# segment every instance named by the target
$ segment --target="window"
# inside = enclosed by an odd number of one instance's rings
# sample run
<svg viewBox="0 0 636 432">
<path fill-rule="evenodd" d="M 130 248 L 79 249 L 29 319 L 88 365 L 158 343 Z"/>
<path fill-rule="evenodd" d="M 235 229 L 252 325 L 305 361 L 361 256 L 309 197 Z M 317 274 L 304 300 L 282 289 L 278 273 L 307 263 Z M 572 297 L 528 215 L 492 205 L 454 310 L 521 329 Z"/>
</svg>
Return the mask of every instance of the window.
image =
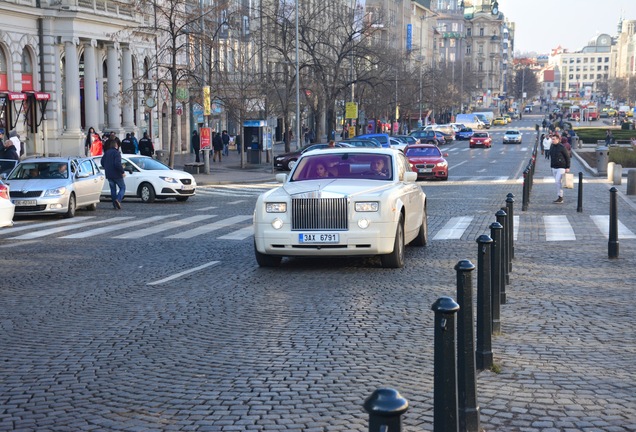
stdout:
<svg viewBox="0 0 636 432">
<path fill-rule="evenodd" d="M 479 61 L 481 62 L 478 62 L 478 71 L 481 71 L 479 72 L 483 71 L 483 62 Z"/>
<path fill-rule="evenodd" d="M 469 26 L 466 30 L 466 35 L 467 37 L 471 37 L 472 35 L 472 28 L 470 27 Z"/>
<path fill-rule="evenodd" d="M 484 28 L 480 28 L 479 31 L 479 36 L 484 36 L 485 34 L 485 30 Z"/>
<path fill-rule="evenodd" d="M 469 55 L 471 54 L 472 50 L 472 49 L 471 45 L 467 45 L 466 48 L 466 54 Z"/>
<path fill-rule="evenodd" d="M 607 63 L 609 62 L 609 57 L 605 57 L 604 62 Z"/>
</svg>

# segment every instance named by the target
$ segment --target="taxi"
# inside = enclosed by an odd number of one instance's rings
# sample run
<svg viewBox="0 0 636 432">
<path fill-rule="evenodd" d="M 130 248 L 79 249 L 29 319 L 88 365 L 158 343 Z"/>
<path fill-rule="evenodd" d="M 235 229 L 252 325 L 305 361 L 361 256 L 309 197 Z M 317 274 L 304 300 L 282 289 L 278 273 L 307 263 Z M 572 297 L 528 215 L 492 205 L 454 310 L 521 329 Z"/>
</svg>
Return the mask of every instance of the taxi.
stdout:
<svg viewBox="0 0 636 432">
<path fill-rule="evenodd" d="M 507 123 L 507 122 L 504 117 L 496 117 L 493 121 L 493 125 L 506 125 Z"/>
</svg>

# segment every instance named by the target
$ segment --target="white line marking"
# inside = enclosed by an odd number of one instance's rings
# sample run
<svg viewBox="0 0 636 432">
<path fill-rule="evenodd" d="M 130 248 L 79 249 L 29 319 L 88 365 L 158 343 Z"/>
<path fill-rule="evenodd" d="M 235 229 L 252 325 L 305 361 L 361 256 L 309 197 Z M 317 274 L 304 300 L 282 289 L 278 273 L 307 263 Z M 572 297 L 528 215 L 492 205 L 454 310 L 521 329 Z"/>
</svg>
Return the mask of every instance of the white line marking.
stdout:
<svg viewBox="0 0 636 432">
<path fill-rule="evenodd" d="M 156 221 L 170 217 L 174 216 L 178 216 L 178 214 L 174 214 L 170 215 L 164 215 L 135 220 L 124 223 L 118 224 L 109 224 L 103 227 L 81 232 L 81 233 L 73 234 L 66 236 L 60 238 L 68 239 L 77 239 L 90 237 L 104 234 L 109 232 L 121 230 L 135 226 L 145 224 L 150 224 Z"/>
<path fill-rule="evenodd" d="M 246 201 L 244 200 L 237 200 L 239 201 L 234 201 L 226 203 L 229 205 L 232 205 L 242 203 Z"/>
<path fill-rule="evenodd" d="M 147 285 L 156 285 L 171 281 L 180 277 L 203 269 L 217 264 L 220 262 L 218 261 L 212 261 L 202 265 L 173 275 L 163 279 L 147 283 Z"/>
<path fill-rule="evenodd" d="M 590 217 L 601 232 L 605 237 L 605 238 L 609 238 L 609 215 L 590 215 Z M 632 239 L 636 238 L 636 234 L 629 230 L 624 224 L 617 220 L 618 234 L 618 239 Z"/>
<path fill-rule="evenodd" d="M 139 238 L 153 234 L 159 233 L 159 232 L 175 228 L 186 226 L 192 223 L 215 217 L 217 215 L 199 215 L 186 218 L 175 221 L 168 222 L 144 229 L 114 237 L 118 239 L 134 239 Z"/>
<path fill-rule="evenodd" d="M 202 226 L 186 231 L 173 235 L 167 237 L 165 238 L 183 239 L 187 239 L 192 238 L 199 235 L 208 233 L 243 221 L 252 218 L 252 216 L 243 215 L 241 216 L 236 216 L 215 222 L 214 223 Z"/>
<path fill-rule="evenodd" d="M 468 161 L 463 161 L 461 162 L 460 162 L 456 164 L 454 164 L 448 168 L 449 170 L 450 172 L 450 170 L 459 166 L 467 162 Z"/>
<path fill-rule="evenodd" d="M 6 234 L 11 234 L 15 232 L 26 230 L 30 230 L 37 229 L 49 226 L 53 226 L 62 224 L 77 223 L 78 221 L 82 221 L 95 218 L 91 216 L 89 217 L 77 217 L 70 219 L 63 219 L 47 222 L 31 224 L 24 224 L 20 221 L 19 226 L 14 225 L 14 227 L 10 228 L 4 229 L 0 231 L 3 235 Z"/>
<path fill-rule="evenodd" d="M 250 226 L 242 228 L 229 234 L 222 236 L 218 237 L 218 239 L 231 240 L 243 240 L 253 235 L 254 231 L 253 226 L 250 225 Z"/>
<path fill-rule="evenodd" d="M 513 217 L 513 237 L 514 241 L 516 241 L 518 237 L 519 226 L 520 220 L 520 216 L 516 215 L 514 216 Z"/>
<path fill-rule="evenodd" d="M 105 220 L 101 220 L 86 222 L 75 224 L 68 226 L 53 228 L 36 232 L 33 232 L 19 236 L 14 237 L 10 237 L 10 239 L 17 240 L 29 240 L 42 237 L 49 235 L 56 234 L 60 232 L 68 231 L 76 229 L 100 224 L 104 224 L 131 219 L 133 217 L 116 217 L 109 219 Z"/>
<path fill-rule="evenodd" d="M 565 241 L 576 240 L 576 237 L 572 228 L 566 216 L 562 215 L 547 215 L 543 217 L 546 234 L 546 241 Z"/>
<path fill-rule="evenodd" d="M 217 209 L 217 206 L 210 206 L 212 207 L 207 207 L 196 209 L 196 211 L 204 211 Z"/>
<path fill-rule="evenodd" d="M 460 239 L 462 235 L 465 231 L 473 219 L 473 216 L 465 216 L 463 217 L 457 217 L 451 218 L 439 232 L 434 236 L 433 240 L 441 240 L 456 239 Z"/>
</svg>

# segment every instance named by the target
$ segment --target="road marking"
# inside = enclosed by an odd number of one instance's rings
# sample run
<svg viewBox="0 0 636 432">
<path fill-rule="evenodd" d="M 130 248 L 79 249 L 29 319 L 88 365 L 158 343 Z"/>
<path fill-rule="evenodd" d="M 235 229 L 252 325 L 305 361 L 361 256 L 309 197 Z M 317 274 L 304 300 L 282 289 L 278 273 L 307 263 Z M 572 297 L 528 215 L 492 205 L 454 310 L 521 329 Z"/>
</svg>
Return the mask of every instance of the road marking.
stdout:
<svg viewBox="0 0 636 432">
<path fill-rule="evenodd" d="M 157 285 L 171 281 L 181 277 L 188 274 L 193 273 L 208 267 L 215 265 L 219 263 L 219 261 L 212 261 L 207 263 L 179 273 L 173 275 L 163 279 L 147 283 L 147 285 Z"/>
<path fill-rule="evenodd" d="M 204 211 L 217 209 L 217 206 L 210 206 L 212 207 L 207 207 L 196 209 L 196 211 Z"/>
<path fill-rule="evenodd" d="M 457 167 L 467 162 L 468 161 L 464 161 L 460 162 L 456 164 L 454 164 L 447 169 L 450 171 L 452 169 Z"/>
<path fill-rule="evenodd" d="M 89 221 L 87 222 L 79 223 L 68 226 L 68 225 L 63 226 L 25 234 L 15 237 L 11 237 L 8 239 L 19 240 L 29 240 L 42 237 L 49 235 L 72 230 L 79 228 L 101 224 L 106 224 L 130 219 L 133 217 L 116 217 L 111 219 L 103 220 Z"/>
<path fill-rule="evenodd" d="M 609 238 L 609 215 L 590 215 L 590 217 L 593 221 L 597 227 L 606 238 Z M 632 239 L 636 238 L 636 234 L 629 230 L 624 224 L 617 220 L 618 235 L 618 239 Z"/>
<path fill-rule="evenodd" d="M 244 200 L 237 200 L 239 201 L 234 201 L 226 203 L 229 205 L 232 205 L 242 203 L 246 201 Z"/>
<path fill-rule="evenodd" d="M 253 236 L 254 232 L 253 225 L 245 227 L 223 236 L 218 237 L 218 239 L 229 240 L 243 240 L 251 236 Z"/>
<path fill-rule="evenodd" d="M 454 217 L 449 220 L 445 225 L 433 238 L 433 240 L 441 240 L 460 239 L 463 234 L 472 221 L 474 216 L 465 216 L 463 217 Z"/>
<path fill-rule="evenodd" d="M 204 234 L 227 227 L 228 226 L 250 219 L 253 216 L 249 215 L 241 215 L 232 217 L 206 225 L 201 226 L 196 228 L 173 235 L 166 237 L 172 239 L 187 239 L 192 238 L 199 235 Z"/>
<path fill-rule="evenodd" d="M 28 224 L 24 225 L 24 222 L 17 223 L 11 228 L 4 229 L 0 231 L 3 235 L 21 231 L 41 228 L 49 226 L 53 226 L 62 224 L 77 223 L 78 221 L 82 221 L 94 218 L 94 216 L 87 217 L 78 217 L 67 219 L 63 219 L 47 222 L 32 224 Z"/>
<path fill-rule="evenodd" d="M 520 216 L 516 215 L 514 216 L 513 217 L 513 240 L 515 240 L 516 241 L 518 237 L 519 226 L 520 220 Z"/>
<path fill-rule="evenodd" d="M 164 215 L 135 220 L 118 224 L 107 224 L 110 222 L 106 222 L 107 226 L 77 233 L 62 237 L 60 238 L 73 239 L 87 238 L 90 237 L 100 235 L 110 232 L 120 230 L 139 225 L 146 224 L 150 224 L 156 221 L 170 217 L 179 216 L 179 214 L 172 214 L 168 215 Z"/>
<path fill-rule="evenodd" d="M 543 216 L 546 235 L 546 241 L 567 241 L 576 240 L 576 237 L 566 215 L 547 215 Z"/>
<path fill-rule="evenodd" d="M 174 221 L 167 222 L 140 230 L 114 237 L 118 239 L 135 239 L 158 233 L 164 231 L 175 228 L 187 226 L 190 224 L 215 217 L 217 215 L 199 215 Z"/>
</svg>

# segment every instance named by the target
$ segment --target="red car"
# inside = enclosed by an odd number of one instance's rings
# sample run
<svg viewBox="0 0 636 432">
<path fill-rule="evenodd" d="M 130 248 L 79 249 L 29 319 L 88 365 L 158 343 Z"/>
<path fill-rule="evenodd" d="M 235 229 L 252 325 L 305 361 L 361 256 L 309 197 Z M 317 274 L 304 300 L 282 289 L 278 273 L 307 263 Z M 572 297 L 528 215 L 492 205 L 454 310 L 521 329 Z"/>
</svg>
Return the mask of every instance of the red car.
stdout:
<svg viewBox="0 0 636 432">
<path fill-rule="evenodd" d="M 487 148 L 491 148 L 492 141 L 490 136 L 488 132 L 475 132 L 469 141 L 469 148 L 473 148 L 477 146 L 482 146 Z"/>
<path fill-rule="evenodd" d="M 448 156 L 448 152 L 443 154 L 437 146 L 433 144 L 415 144 L 406 146 L 404 153 L 408 160 L 413 171 L 417 173 L 419 179 L 435 179 L 448 180 L 448 164 L 445 158 Z"/>
</svg>

